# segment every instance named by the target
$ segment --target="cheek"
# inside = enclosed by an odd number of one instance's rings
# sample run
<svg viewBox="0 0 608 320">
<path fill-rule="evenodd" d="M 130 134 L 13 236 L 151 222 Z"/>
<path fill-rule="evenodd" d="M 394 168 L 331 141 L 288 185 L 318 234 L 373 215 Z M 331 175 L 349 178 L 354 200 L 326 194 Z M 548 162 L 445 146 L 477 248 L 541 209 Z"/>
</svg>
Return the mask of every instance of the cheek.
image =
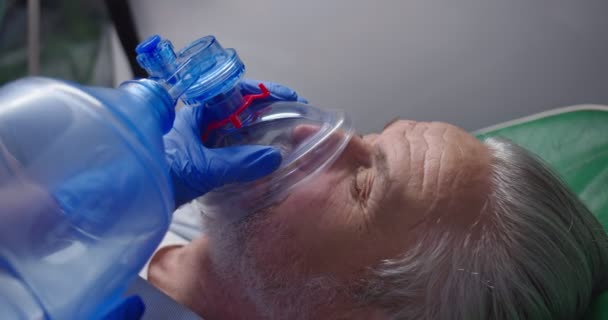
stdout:
<svg viewBox="0 0 608 320">
<path fill-rule="evenodd" d="M 333 219 L 334 214 L 341 212 L 340 203 L 344 204 L 344 197 L 348 196 L 345 184 L 340 182 L 335 176 L 327 175 L 322 175 L 297 187 L 285 201 L 275 209 L 275 216 L 283 221 L 293 229 L 295 234 L 302 234 L 302 238 L 307 238 L 309 233 L 321 233 L 320 230 L 325 221 Z"/>
<path fill-rule="evenodd" d="M 293 266 L 293 261 L 299 261 L 298 272 L 317 274 L 326 273 L 347 277 L 366 265 L 364 254 L 366 250 L 362 250 L 367 237 L 363 215 L 355 201 L 351 201 L 350 190 L 350 182 L 347 178 L 327 175 L 318 177 L 314 182 L 300 187 L 292 193 L 288 199 L 271 212 L 272 225 L 281 225 L 281 228 L 274 228 L 281 231 L 283 241 L 274 247 L 275 263 L 285 263 Z"/>
</svg>

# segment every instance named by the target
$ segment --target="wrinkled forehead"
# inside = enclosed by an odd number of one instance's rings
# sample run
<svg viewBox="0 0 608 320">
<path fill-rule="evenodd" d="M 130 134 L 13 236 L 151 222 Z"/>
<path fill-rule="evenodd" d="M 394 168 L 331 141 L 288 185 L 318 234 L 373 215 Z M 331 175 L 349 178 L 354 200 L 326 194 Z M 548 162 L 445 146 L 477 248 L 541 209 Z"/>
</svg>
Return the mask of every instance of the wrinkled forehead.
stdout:
<svg viewBox="0 0 608 320">
<path fill-rule="evenodd" d="M 384 128 L 382 134 L 397 136 L 404 138 L 410 142 L 415 141 L 423 142 L 427 144 L 431 147 L 440 147 L 446 143 L 453 143 L 457 142 L 475 148 L 475 147 L 486 148 L 476 138 L 464 130 L 451 124 L 443 122 L 421 122 L 410 120 L 391 120 Z"/>
<path fill-rule="evenodd" d="M 472 206 L 478 205 L 488 190 L 490 167 L 490 159 L 489 152 L 485 145 L 467 132 L 455 126 L 446 123 L 435 122 L 396 121 L 387 126 L 381 135 L 377 139 L 379 146 L 385 152 L 390 176 L 395 183 L 394 192 L 404 193 L 408 198 L 413 199 L 422 204 L 445 205 L 453 205 L 456 199 L 458 203 L 469 201 Z"/>
<path fill-rule="evenodd" d="M 452 169 L 456 166 L 465 166 L 460 169 L 466 169 L 469 164 L 481 165 L 488 164 L 488 150 L 484 144 L 462 129 L 450 124 L 441 122 L 419 122 L 407 120 L 400 120 L 389 123 L 379 137 L 385 152 L 392 162 L 399 163 L 408 163 L 423 167 L 429 175 L 434 169 L 439 170 Z"/>
</svg>

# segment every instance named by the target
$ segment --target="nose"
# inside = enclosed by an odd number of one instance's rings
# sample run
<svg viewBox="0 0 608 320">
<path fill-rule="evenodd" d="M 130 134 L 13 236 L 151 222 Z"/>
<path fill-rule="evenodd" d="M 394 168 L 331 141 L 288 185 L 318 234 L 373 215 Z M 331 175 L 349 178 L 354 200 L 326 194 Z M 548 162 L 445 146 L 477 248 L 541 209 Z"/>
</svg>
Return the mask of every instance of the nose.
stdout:
<svg viewBox="0 0 608 320">
<path fill-rule="evenodd" d="M 364 141 L 366 143 L 369 145 L 373 145 L 372 146 L 376 144 L 378 139 L 380 135 L 375 133 L 373 134 L 368 134 L 364 136 L 361 137 Z"/>
<path fill-rule="evenodd" d="M 372 163 L 372 144 L 368 143 L 370 142 L 358 135 L 353 135 L 340 158 L 340 160 L 352 163 L 357 166 L 371 167 Z"/>
<path fill-rule="evenodd" d="M 361 136 L 353 134 L 350 140 L 332 167 L 340 167 L 345 164 L 355 165 L 368 167 L 372 165 L 372 144 Z M 292 141 L 296 146 L 314 134 L 319 130 L 319 126 L 307 125 L 301 125 L 294 128 L 292 135 Z M 328 140 L 327 144 L 331 146 L 333 138 L 337 142 L 343 138 L 344 132 L 335 132 Z"/>
<path fill-rule="evenodd" d="M 320 127 L 319 126 L 311 125 L 298 125 L 293 129 L 292 134 L 292 142 L 294 145 L 298 145 L 319 131 Z"/>
</svg>

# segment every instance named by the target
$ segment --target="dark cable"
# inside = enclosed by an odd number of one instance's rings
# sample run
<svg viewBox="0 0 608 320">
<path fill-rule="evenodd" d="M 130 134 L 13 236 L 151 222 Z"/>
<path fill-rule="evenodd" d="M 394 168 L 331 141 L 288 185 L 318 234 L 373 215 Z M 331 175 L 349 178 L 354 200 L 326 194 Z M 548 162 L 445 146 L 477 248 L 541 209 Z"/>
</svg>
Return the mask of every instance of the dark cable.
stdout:
<svg viewBox="0 0 608 320">
<path fill-rule="evenodd" d="M 109 13 L 110 17 L 113 22 L 123 49 L 127 56 L 130 67 L 135 78 L 142 78 L 147 77 L 147 73 L 137 64 L 135 49 L 139 42 L 139 38 L 136 31 L 132 14 L 127 0 L 104 0 Z"/>
</svg>

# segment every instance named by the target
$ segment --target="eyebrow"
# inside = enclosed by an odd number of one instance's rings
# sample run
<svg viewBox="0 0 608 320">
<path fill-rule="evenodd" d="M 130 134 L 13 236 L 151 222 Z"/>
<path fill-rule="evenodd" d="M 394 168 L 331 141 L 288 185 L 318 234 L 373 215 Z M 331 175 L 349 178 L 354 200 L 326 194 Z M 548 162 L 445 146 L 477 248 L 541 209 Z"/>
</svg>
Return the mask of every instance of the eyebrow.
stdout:
<svg viewBox="0 0 608 320">
<path fill-rule="evenodd" d="M 399 117 L 395 117 L 393 118 L 384 125 L 383 130 L 385 130 L 389 127 L 401 119 Z"/>
<path fill-rule="evenodd" d="M 390 168 L 388 162 L 387 155 L 384 149 L 379 147 L 377 147 L 375 152 L 374 153 L 374 161 L 377 165 L 377 169 L 379 174 L 382 178 L 383 185 L 384 184 L 388 184 L 389 182 L 389 176 Z"/>
</svg>

